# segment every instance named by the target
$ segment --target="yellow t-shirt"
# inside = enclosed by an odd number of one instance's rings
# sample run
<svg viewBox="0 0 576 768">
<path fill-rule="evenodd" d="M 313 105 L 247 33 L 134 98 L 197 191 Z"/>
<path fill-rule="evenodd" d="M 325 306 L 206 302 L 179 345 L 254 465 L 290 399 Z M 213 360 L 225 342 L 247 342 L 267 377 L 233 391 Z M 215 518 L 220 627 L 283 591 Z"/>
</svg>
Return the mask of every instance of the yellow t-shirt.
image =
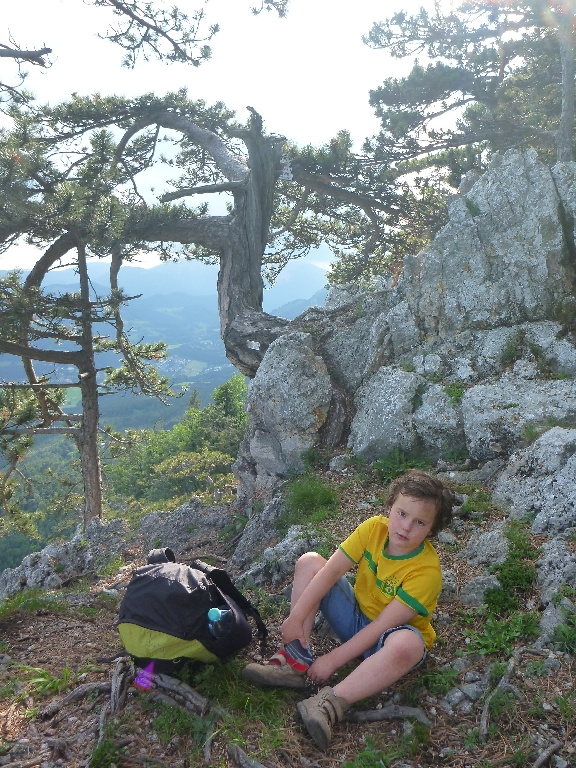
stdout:
<svg viewBox="0 0 576 768">
<path fill-rule="evenodd" d="M 429 651 L 437 635 L 430 622 L 431 615 L 435 608 L 442 585 L 441 570 L 438 555 L 430 542 L 426 538 L 417 550 L 407 555 L 391 556 L 386 551 L 388 540 L 388 518 L 378 516 L 366 519 L 339 547 L 351 561 L 358 564 L 358 568 L 354 590 L 360 609 L 370 620 L 374 620 L 394 598 L 418 612 L 409 623 L 422 633 Z"/>
</svg>

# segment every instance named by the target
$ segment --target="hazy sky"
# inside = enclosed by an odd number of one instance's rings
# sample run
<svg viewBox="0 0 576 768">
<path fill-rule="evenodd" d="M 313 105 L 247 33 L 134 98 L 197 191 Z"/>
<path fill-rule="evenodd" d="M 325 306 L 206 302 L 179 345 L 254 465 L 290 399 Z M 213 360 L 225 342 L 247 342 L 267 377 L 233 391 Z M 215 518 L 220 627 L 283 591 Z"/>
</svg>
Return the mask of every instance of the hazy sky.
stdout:
<svg viewBox="0 0 576 768">
<path fill-rule="evenodd" d="M 383 51 L 374 51 L 363 45 L 360 37 L 368 32 L 372 23 L 402 9 L 414 12 L 429 0 L 401 0 L 393 5 L 375 0 L 357 0 L 353 3 L 339 3 L 332 0 L 292 0 L 286 20 L 269 11 L 253 17 L 249 8 L 257 0 L 185 0 L 184 7 L 204 6 L 211 22 L 219 22 L 221 29 L 212 42 L 213 58 L 198 68 L 183 65 L 139 62 L 134 70 L 121 69 L 122 50 L 99 37 L 115 19 L 107 9 L 94 8 L 80 0 L 21 0 L 3 3 L 2 26 L 6 31 L 0 41 L 7 44 L 8 31 L 21 48 L 52 47 L 53 66 L 48 71 L 30 66 L 27 86 L 43 102 L 55 103 L 68 97 L 72 92 L 135 95 L 152 90 L 159 94 L 186 86 L 192 98 L 204 98 L 207 102 L 224 101 L 243 120 L 247 118 L 246 105 L 254 106 L 264 118 L 266 130 L 281 134 L 300 145 L 325 143 L 340 129 L 347 128 L 357 143 L 378 130 L 378 123 L 368 104 L 368 91 L 378 86 L 385 77 L 400 76 L 409 70 L 411 63 L 392 60 Z M 0 268 L 29 267 L 35 254 L 21 247 L 17 253 L 0 256 Z M 8 83 L 12 65 L 2 58 L 0 80 Z"/>
</svg>

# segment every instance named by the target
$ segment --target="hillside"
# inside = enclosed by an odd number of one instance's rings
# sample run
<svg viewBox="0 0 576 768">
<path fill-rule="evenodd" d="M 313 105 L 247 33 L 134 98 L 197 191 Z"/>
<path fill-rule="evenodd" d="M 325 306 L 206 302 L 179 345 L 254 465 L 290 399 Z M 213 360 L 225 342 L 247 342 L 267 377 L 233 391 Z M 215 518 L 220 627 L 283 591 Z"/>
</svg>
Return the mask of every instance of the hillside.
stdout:
<svg viewBox="0 0 576 768">
<path fill-rule="evenodd" d="M 317 765 L 327 768 L 412 768 L 445 765 L 451 768 L 544 765 L 544 753 L 559 755 L 553 765 L 566 767 L 574 748 L 576 712 L 572 655 L 535 647 L 528 621 L 521 631 L 517 621 L 491 617 L 484 608 L 463 604 L 455 595 L 478 571 L 463 554 L 473 533 L 499 525 L 505 514 L 491 503 L 487 488 L 476 483 L 477 472 L 460 472 L 452 487 L 471 502 L 461 507 L 450 530 L 436 544 L 444 571 L 454 574 L 456 584 L 446 589 L 434 622 L 439 637 L 423 668 L 375 698 L 354 707 L 350 716 L 358 719 L 360 710 L 394 717 L 371 723 L 348 722 L 338 727 L 333 744 L 326 754 L 319 753 L 305 733 L 293 706 L 303 695 L 290 690 L 260 690 L 241 680 L 242 662 L 271 654 L 279 643 L 279 625 L 288 605 L 283 595 L 288 579 L 252 591 L 272 634 L 265 651 L 254 645 L 238 658 L 217 667 L 199 667 L 186 678 L 210 703 L 206 718 L 171 709 L 155 697 L 159 690 L 144 694 L 129 686 L 125 704 L 113 718 L 106 714 L 107 688 L 118 664 L 101 661 L 121 648 L 114 626 L 119 601 L 134 566 L 142 563 L 149 535 L 134 536 L 90 577 L 30 598 L 25 594 L 3 604 L 0 625 L 2 636 L 0 719 L 7 765 L 17 768 L 39 764 L 46 766 L 122 766 L 148 765 L 288 768 Z M 367 515 L 380 513 L 384 488 L 369 466 L 355 466 L 341 472 L 319 471 L 316 476 L 340 495 L 336 511 L 309 524 L 309 535 L 321 535 L 330 549 Z M 198 557 L 225 565 L 230 562 L 239 522 L 228 509 L 196 513 L 197 528 L 191 540 L 181 539 L 175 553 L 183 563 Z M 153 526 L 166 542 L 180 535 L 182 516 L 174 515 Z M 521 609 L 533 616 L 538 593 L 532 587 L 523 592 Z M 56 712 L 56 702 L 81 685 L 85 694 Z M 313 644 L 316 654 L 330 647 L 333 641 L 316 633 Z M 531 561 L 537 559 L 542 537 L 521 537 L 532 549 Z M 99 732 L 104 735 L 99 752 L 94 751 Z M 204 744 L 207 733 L 211 735 L 209 750 Z M 279 538 L 287 520 L 279 521 Z M 431 723 L 429 729 L 415 718 Z"/>
<path fill-rule="evenodd" d="M 198 391 L 202 403 L 207 404 L 214 389 L 228 379 L 236 371 L 227 358 L 220 334 L 216 286 L 218 267 L 185 261 L 176 264 L 167 263 L 148 269 L 128 265 L 120 272 L 120 283 L 129 295 L 140 296 L 125 307 L 122 317 L 133 341 L 165 341 L 168 346 L 168 358 L 158 366 L 163 375 L 168 376 L 178 394 L 184 386 Z M 325 297 L 326 270 L 306 260 L 290 262 L 272 286 L 265 290 L 264 310 L 291 319 L 313 304 L 322 304 Z M 187 396 L 168 399 L 169 408 L 154 398 L 139 397 L 127 393 L 108 395 L 100 401 L 103 424 L 110 424 L 117 430 L 172 426 L 181 419 L 189 401 Z M 71 268 L 49 273 L 46 282 L 47 289 L 54 292 L 77 291 L 77 277 Z M 0 379 L 7 381 L 23 381 L 23 371 L 21 361 L 8 355 L 0 355 Z M 92 291 L 98 295 L 105 295 L 109 264 L 94 261 L 90 266 Z M 37 362 L 35 368 L 38 374 L 50 373 L 56 381 L 69 382 L 76 369 Z M 114 355 L 99 355 L 99 367 L 118 364 Z M 68 392 L 68 406 L 75 406 L 79 400 L 79 389 Z M 6 270 L 0 270 L 0 276 L 6 275 Z"/>
</svg>

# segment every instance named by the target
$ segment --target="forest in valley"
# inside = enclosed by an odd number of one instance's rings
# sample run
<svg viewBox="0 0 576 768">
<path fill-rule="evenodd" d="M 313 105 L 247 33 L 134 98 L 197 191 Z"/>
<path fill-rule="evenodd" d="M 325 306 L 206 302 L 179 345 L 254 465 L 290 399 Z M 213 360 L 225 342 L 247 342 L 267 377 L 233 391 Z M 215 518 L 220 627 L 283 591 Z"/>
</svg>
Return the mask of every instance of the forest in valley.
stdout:
<svg viewBox="0 0 576 768">
<path fill-rule="evenodd" d="M 26 69 L 41 68 L 49 79 L 52 51 L 6 36 L 0 48 L 2 71 L 0 86 L 0 350 L 4 367 L 0 369 L 0 525 L 5 537 L 0 544 L 0 567 L 14 564 L 37 543 L 87 525 L 92 518 L 137 517 L 155 509 L 171 508 L 194 494 L 212 504 L 234 500 L 233 463 L 247 418 L 243 408 L 247 380 L 254 377 L 267 348 L 284 331 L 289 317 L 263 307 L 264 285 L 276 281 L 288 263 L 322 246 L 334 255 L 328 278 L 332 286 L 355 282 L 369 288 L 398 278 L 405 255 L 418 252 L 445 223 L 447 201 L 469 171 L 483 172 L 497 151 L 533 147 L 548 165 L 574 158 L 574 13 L 570 5 L 551 2 L 494 1 L 397 12 L 367 28 L 362 44 L 408 65 L 405 76 L 373 71 L 369 102 L 380 128 L 360 144 L 345 126 L 321 144 L 301 144 L 266 128 L 266 103 L 237 114 L 214 95 L 210 104 L 181 88 L 132 96 L 110 93 L 73 93 L 57 104 L 27 90 Z M 203 339 L 193 322 L 175 343 L 144 322 L 154 309 L 149 305 L 137 318 L 139 298 L 123 288 L 122 271 L 151 253 L 168 263 L 193 259 L 219 269 L 217 308 L 195 307 L 224 345 L 212 360 L 191 348 L 188 359 L 223 367 L 226 376 L 195 388 L 193 371 L 180 380 L 166 366 L 172 343 L 194 345 Z M 136 69 L 152 58 L 169 65 L 213 66 L 211 46 L 219 25 L 206 23 L 203 11 L 191 13 L 137 0 L 94 0 L 90 4 L 111 18 L 106 38 L 124 51 L 124 66 Z M 160 404 L 179 401 L 172 417 L 155 418 L 142 430 L 135 405 L 130 424 L 105 404 L 127 392 Z M 23 243 L 35 248 L 36 261 L 28 271 L 3 270 L 2 259 Z M 290 14 L 290 0 L 264 0 L 255 13 Z M 61 266 L 73 270 L 77 285 L 59 290 L 52 277 Z M 105 284 L 93 285 L 89 264 L 94 258 L 106 262 Z M 143 193 L 151 175 L 155 179 L 153 194 Z M 225 198 L 220 210 L 206 200 Z"/>
</svg>

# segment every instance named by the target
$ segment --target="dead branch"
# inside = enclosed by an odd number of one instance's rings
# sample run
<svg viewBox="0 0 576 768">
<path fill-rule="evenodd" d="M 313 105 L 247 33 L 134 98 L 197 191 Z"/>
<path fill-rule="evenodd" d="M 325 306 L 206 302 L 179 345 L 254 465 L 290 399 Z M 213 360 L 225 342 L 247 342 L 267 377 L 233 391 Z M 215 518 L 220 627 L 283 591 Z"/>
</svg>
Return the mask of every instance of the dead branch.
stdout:
<svg viewBox="0 0 576 768">
<path fill-rule="evenodd" d="M 171 695 L 175 694 L 183 699 L 203 715 L 206 710 L 209 703 L 207 699 L 203 697 L 188 685 L 164 674 L 153 674 L 153 681 L 158 687 L 168 691 Z"/>
<path fill-rule="evenodd" d="M 28 50 L 12 49 L 2 45 L 0 48 L 0 57 L 11 58 L 22 61 L 27 61 L 27 62 L 45 67 L 47 66 L 46 62 L 43 57 L 53 52 L 52 49 L 46 47 L 36 50 Z"/>
<path fill-rule="evenodd" d="M 426 727 L 431 727 L 432 724 L 425 714 L 422 709 L 418 708 L 390 704 L 379 710 L 370 710 L 350 712 L 345 719 L 349 722 L 360 723 L 375 722 L 392 719 L 405 719 L 410 718 L 415 719 Z"/>
<path fill-rule="evenodd" d="M 230 181 L 232 182 L 198 186 L 197 187 L 183 188 L 175 192 L 163 194 L 160 198 L 160 202 L 167 202 L 184 197 L 199 194 L 207 194 L 239 190 L 246 187 L 246 181 Z"/>
<path fill-rule="evenodd" d="M 25 760 L 8 763 L 3 766 L 3 768 L 30 768 L 33 766 L 38 765 L 47 760 L 49 756 L 49 752 L 41 752 L 36 757 Z"/>
<path fill-rule="evenodd" d="M 73 759 L 70 749 L 71 745 L 77 740 L 78 736 L 77 734 L 75 738 L 69 739 L 48 738 L 46 741 L 51 750 L 51 760 L 63 759 L 69 761 Z"/>
<path fill-rule="evenodd" d="M 546 764 L 553 754 L 558 752 L 562 744 L 559 740 L 554 739 L 551 744 L 547 749 L 543 751 L 535 762 L 532 766 L 532 768 L 541 768 Z"/>
<path fill-rule="evenodd" d="M 207 766 L 211 764 L 212 758 L 211 753 L 212 749 L 212 745 L 215 733 L 214 726 L 208 732 L 204 747 L 203 753 L 204 765 Z"/>
<path fill-rule="evenodd" d="M 90 576 L 94 577 L 98 575 L 95 570 L 90 570 L 83 573 L 74 575 L 63 581 L 61 583 L 58 588 L 62 588 L 68 586 L 72 583 L 79 580 Z"/>
<path fill-rule="evenodd" d="M 179 702 L 173 697 L 167 694 L 158 692 L 152 692 L 148 694 L 149 700 L 153 701 L 157 701 L 171 707 L 185 708 L 183 703 Z"/>
<path fill-rule="evenodd" d="M 94 683 L 86 683 L 71 691 L 67 696 L 60 700 L 52 702 L 37 714 L 40 719 L 48 719 L 58 713 L 64 706 L 87 696 L 97 690 L 103 693 L 111 690 L 111 682 L 98 682 Z"/>
<path fill-rule="evenodd" d="M 122 692 L 127 690 L 127 685 L 135 678 L 130 669 L 131 665 L 128 659 L 124 658 L 119 658 L 116 663 L 111 682 L 110 707 L 110 715 L 113 716 L 118 713 L 122 706 L 122 701 L 123 697 Z"/>
<path fill-rule="evenodd" d="M 107 701 L 102 707 L 100 715 L 99 724 L 97 745 L 99 745 L 101 742 L 103 740 L 106 726 L 106 720 L 108 713 L 110 709 L 110 703 Z"/>
<path fill-rule="evenodd" d="M 484 705 L 480 722 L 479 735 L 481 743 L 485 743 L 487 737 L 489 705 L 492 699 L 496 694 L 511 687 L 509 681 L 512 674 L 515 668 L 520 662 L 523 654 L 528 654 L 540 656 L 548 656 L 548 651 L 543 651 L 523 646 L 515 651 L 509 661 L 507 669 L 505 673 L 496 686 L 486 699 Z"/>
<path fill-rule="evenodd" d="M 248 757 L 248 756 L 238 745 L 234 744 L 228 746 L 228 752 L 231 758 L 242 768 L 267 768 L 266 766 Z"/>
</svg>

